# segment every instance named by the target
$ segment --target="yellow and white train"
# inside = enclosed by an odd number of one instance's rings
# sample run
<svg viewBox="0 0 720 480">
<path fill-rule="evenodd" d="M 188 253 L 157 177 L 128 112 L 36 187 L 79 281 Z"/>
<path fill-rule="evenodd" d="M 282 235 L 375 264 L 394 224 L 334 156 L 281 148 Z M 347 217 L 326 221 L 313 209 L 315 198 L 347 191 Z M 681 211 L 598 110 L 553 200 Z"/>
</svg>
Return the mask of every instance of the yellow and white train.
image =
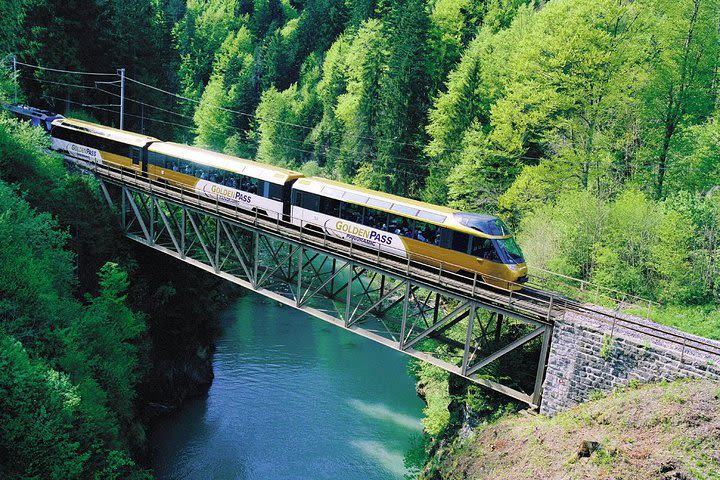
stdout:
<svg viewBox="0 0 720 480">
<path fill-rule="evenodd" d="M 416 262 L 472 275 L 478 273 L 487 284 L 517 291 L 527 279 L 527 267 L 522 253 L 505 224 L 498 217 L 468 213 L 321 178 L 304 176 L 298 172 L 192 147 L 77 120 L 62 118 L 53 121 L 51 132 L 53 149 L 63 153 L 68 160 L 88 166 L 106 164 L 136 172 L 152 181 L 190 190 L 204 197 L 275 219 L 282 218 L 301 228 L 324 231 L 327 235 L 350 240 L 362 248 L 411 259 Z"/>
</svg>

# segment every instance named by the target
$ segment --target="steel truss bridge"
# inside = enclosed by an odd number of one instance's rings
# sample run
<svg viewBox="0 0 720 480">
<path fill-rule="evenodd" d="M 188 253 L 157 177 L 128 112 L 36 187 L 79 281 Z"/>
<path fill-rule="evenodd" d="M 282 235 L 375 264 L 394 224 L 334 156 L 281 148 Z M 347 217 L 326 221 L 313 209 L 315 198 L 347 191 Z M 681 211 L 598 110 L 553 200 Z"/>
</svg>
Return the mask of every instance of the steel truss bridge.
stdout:
<svg viewBox="0 0 720 480">
<path fill-rule="evenodd" d="M 445 263 L 432 267 L 405 258 L 367 250 L 350 241 L 330 236 L 319 229 L 302 229 L 292 223 L 222 204 L 185 189 L 163 183 L 107 165 L 84 165 L 98 178 L 103 195 L 108 204 L 119 213 L 121 226 L 127 237 L 227 280 L 330 323 L 424 361 L 534 407 L 539 407 L 553 324 L 570 308 L 581 309 L 583 305 L 566 297 L 530 289 L 508 291 L 489 286 L 478 276 L 471 277 L 452 272 Z M 580 295 L 586 286 L 580 284 Z"/>
</svg>

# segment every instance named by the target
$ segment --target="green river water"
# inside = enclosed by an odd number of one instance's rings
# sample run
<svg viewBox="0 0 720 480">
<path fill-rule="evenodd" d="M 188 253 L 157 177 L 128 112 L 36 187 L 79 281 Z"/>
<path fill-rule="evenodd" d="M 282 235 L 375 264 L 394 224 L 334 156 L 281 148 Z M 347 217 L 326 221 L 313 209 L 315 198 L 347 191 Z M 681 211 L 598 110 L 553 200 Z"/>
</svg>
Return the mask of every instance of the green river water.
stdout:
<svg viewBox="0 0 720 480">
<path fill-rule="evenodd" d="M 213 362 L 215 378 L 207 397 L 187 401 L 179 412 L 160 420 L 153 428 L 151 443 L 155 451 L 154 473 L 161 479 L 402 479 L 407 473 L 404 463 L 405 454 L 419 442 L 422 430 L 420 421 L 423 404 L 416 394 L 414 382 L 407 372 L 407 356 L 255 294 L 249 294 L 239 300 L 223 320 L 223 332 L 218 340 Z"/>
</svg>

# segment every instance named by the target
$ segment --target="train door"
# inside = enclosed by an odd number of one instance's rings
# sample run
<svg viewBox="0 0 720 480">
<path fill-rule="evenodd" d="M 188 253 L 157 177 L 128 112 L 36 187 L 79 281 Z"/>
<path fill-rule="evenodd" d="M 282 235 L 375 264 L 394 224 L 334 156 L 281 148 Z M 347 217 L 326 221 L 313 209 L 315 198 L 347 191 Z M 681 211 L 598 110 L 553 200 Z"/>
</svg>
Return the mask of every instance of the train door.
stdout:
<svg viewBox="0 0 720 480">
<path fill-rule="evenodd" d="M 130 146 L 130 157 L 133 169 L 140 169 L 141 167 L 142 152 L 141 148 L 134 146 Z"/>
<path fill-rule="evenodd" d="M 148 146 L 150 145 L 146 145 L 142 150 L 141 168 L 143 177 L 147 177 L 148 165 Z"/>
<path fill-rule="evenodd" d="M 283 189 L 282 197 L 283 207 L 283 220 L 290 222 L 292 221 L 292 213 L 291 209 L 292 205 L 291 199 L 292 187 L 296 181 L 296 179 L 293 179 L 284 184 Z"/>
</svg>

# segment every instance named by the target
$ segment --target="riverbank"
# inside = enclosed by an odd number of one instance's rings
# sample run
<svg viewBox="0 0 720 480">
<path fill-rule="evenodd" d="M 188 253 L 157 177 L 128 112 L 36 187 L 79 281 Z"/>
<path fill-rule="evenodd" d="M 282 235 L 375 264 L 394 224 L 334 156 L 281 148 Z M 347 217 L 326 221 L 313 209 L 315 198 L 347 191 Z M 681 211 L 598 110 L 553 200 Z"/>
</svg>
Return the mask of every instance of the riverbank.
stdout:
<svg viewBox="0 0 720 480">
<path fill-rule="evenodd" d="M 244 294 L 242 289 L 213 275 L 181 262 L 164 254 L 125 239 L 129 244 L 134 261 L 139 267 L 133 272 L 131 298 L 134 307 L 145 312 L 147 316 L 148 333 L 151 343 L 148 359 L 148 373 L 139 388 L 138 406 L 144 423 L 151 422 L 155 416 L 169 413 L 179 408 L 187 398 L 205 395 L 213 380 L 212 357 L 216 340 L 221 331 L 219 318 L 224 310 L 236 299 Z"/>
</svg>

